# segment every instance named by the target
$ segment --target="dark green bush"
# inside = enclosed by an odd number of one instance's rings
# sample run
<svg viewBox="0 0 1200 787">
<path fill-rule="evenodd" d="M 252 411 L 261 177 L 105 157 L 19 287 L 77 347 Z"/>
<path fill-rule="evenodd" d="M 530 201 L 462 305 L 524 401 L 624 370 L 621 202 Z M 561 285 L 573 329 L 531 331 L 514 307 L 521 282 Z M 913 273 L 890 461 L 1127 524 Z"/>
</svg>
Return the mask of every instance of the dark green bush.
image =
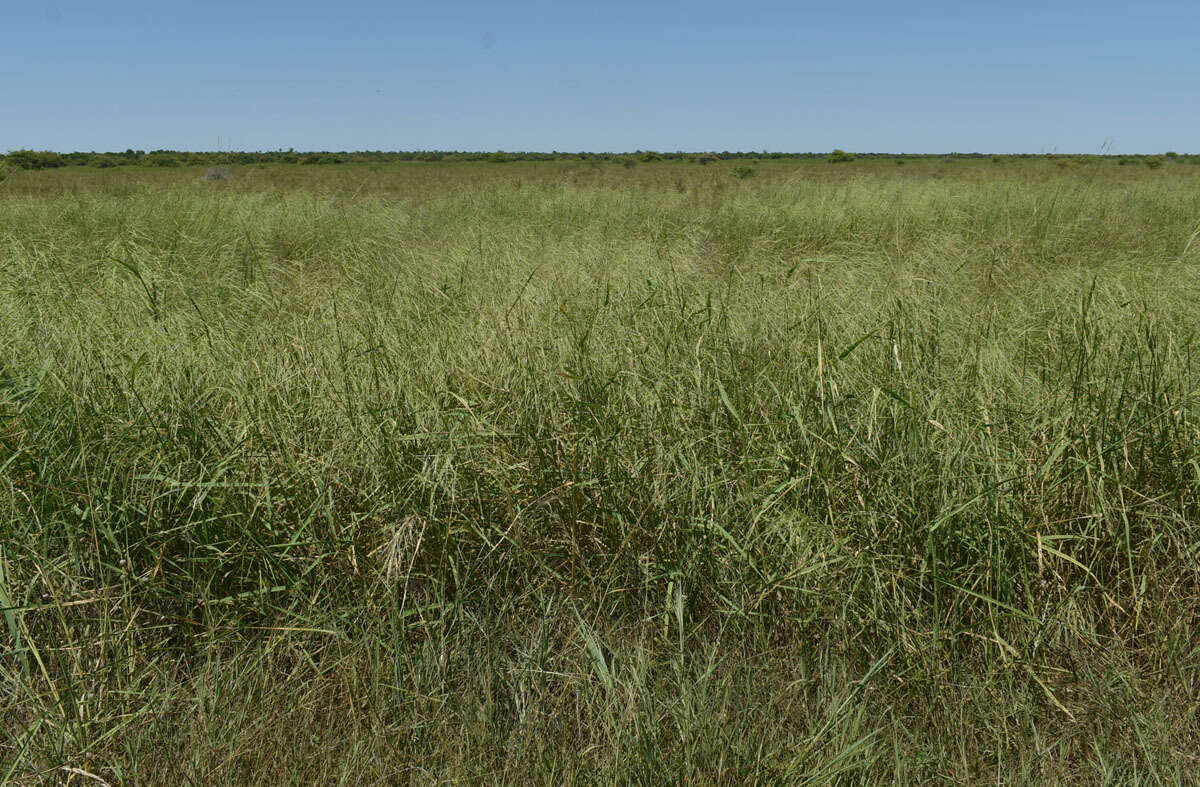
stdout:
<svg viewBox="0 0 1200 787">
<path fill-rule="evenodd" d="M 6 158 L 7 163 L 11 166 L 22 169 L 31 170 L 37 170 L 49 168 L 55 168 L 65 166 L 67 162 L 57 153 L 49 151 L 17 150 L 9 152 Z"/>
</svg>

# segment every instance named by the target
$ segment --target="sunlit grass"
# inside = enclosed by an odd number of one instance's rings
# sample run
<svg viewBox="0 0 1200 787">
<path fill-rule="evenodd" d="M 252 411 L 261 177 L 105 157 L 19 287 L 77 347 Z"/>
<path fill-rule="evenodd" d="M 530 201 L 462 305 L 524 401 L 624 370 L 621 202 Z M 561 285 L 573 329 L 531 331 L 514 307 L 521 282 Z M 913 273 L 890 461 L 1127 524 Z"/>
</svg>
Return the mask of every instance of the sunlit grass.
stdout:
<svg viewBox="0 0 1200 787">
<path fill-rule="evenodd" d="M 233 168 L 230 180 L 206 183 L 194 170 L 17 172 L 0 187 L 0 778 L 62 778 L 74 767 L 110 781 L 806 782 L 855 781 L 1178 781 L 1200 766 L 1197 716 L 1200 321 L 1200 169 L 981 163 L 761 163 L 753 177 L 735 179 L 731 165 L 504 164 Z"/>
</svg>

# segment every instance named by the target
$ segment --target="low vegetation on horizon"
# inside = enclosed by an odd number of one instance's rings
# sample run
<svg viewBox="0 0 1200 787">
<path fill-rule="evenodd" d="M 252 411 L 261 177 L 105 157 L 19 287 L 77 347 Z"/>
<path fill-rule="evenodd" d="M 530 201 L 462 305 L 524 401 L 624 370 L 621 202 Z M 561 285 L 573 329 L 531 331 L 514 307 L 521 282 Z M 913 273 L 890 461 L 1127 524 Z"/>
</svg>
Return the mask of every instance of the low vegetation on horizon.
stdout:
<svg viewBox="0 0 1200 787">
<path fill-rule="evenodd" d="M 62 153 L 51 151 L 15 150 L 0 156 L 0 164 L 13 169 L 48 169 L 79 166 L 101 168 L 128 166 L 160 167 L 271 164 L 325 165 L 354 163 L 439 162 L 449 163 L 466 162 L 508 163 L 517 161 L 674 162 L 707 164 L 719 161 L 747 159 L 808 161 L 823 159 L 831 163 L 844 163 L 860 159 L 868 161 L 889 160 L 901 162 L 907 159 L 952 160 L 989 160 L 994 163 L 1040 159 L 1064 163 L 1086 164 L 1114 161 L 1122 165 L 1141 162 L 1154 169 L 1165 162 L 1200 164 L 1200 155 L 1183 155 L 1173 152 L 1157 155 L 1115 155 L 1017 154 L 1001 155 L 977 153 L 926 154 L 852 153 L 837 149 L 829 153 L 739 152 L 674 152 L 638 151 L 631 153 L 594 152 L 416 151 L 237 151 L 195 152 L 168 150 L 147 151 L 128 149 L 122 152 L 82 152 Z"/>
<path fill-rule="evenodd" d="M 9 154 L 0 202 L 0 781 L 227 783 L 1181 783 L 1200 770 L 1200 175 L 1197 158 L 921 156 L 715 154 L 480 158 L 403 166 L 393 154 L 345 154 L 346 167 L 303 167 L 303 154 L 185 154 Z"/>
</svg>

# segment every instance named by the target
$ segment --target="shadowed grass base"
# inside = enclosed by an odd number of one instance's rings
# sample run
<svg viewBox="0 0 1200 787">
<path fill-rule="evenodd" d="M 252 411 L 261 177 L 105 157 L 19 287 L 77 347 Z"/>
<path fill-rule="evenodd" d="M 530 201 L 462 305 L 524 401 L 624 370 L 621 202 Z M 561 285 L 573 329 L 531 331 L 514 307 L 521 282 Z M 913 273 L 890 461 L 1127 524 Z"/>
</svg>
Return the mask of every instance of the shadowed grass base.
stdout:
<svg viewBox="0 0 1200 787">
<path fill-rule="evenodd" d="M 16 173 L 0 189 L 0 777 L 156 782 L 372 781 L 829 783 L 833 781 L 1178 782 L 1199 767 L 1200 344 L 1200 176 L 1183 167 L 1060 170 L 1036 160 L 1019 166 L 914 164 L 903 168 L 766 162 L 751 179 L 717 166 L 548 164 L 238 169 L 220 183 L 186 170 Z"/>
</svg>

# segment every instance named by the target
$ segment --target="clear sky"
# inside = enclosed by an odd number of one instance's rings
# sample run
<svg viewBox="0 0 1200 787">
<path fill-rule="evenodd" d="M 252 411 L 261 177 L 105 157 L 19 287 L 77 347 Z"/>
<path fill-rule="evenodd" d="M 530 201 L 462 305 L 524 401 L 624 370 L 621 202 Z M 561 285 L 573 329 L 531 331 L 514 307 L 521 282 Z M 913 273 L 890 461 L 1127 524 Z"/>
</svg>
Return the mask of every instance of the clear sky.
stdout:
<svg viewBox="0 0 1200 787">
<path fill-rule="evenodd" d="M 904 152 L 1102 152 L 1200 152 L 1200 39 L 1197 0 L 1011 0 L 1007 2 L 927 0 L 826 2 L 615 0 L 441 0 L 437 2 L 218 0 L 175 2 L 135 0 L 9 0 L 0 17 L 0 151 L 19 148 L 70 150 L 178 149 L 207 150 L 417 149 L 623 151 L 640 149 Z"/>
</svg>

